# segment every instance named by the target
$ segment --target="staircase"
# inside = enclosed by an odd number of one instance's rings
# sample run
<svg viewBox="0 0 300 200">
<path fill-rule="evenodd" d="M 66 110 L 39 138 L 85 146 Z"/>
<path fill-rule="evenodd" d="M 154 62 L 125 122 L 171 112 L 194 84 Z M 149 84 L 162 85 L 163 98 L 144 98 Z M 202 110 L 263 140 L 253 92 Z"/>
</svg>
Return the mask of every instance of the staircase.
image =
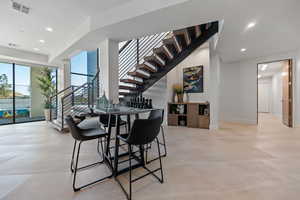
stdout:
<svg viewBox="0 0 300 200">
<path fill-rule="evenodd" d="M 53 96 L 51 98 L 50 121 L 54 128 L 58 129 L 60 131 L 65 131 L 67 128 L 64 119 L 67 115 L 75 116 L 79 116 L 83 114 L 89 113 L 91 108 L 93 107 L 96 100 L 99 96 L 99 81 L 98 77 L 100 72 L 97 72 L 92 81 L 86 83 L 81 86 L 71 86 L 59 92 Z"/>
<path fill-rule="evenodd" d="M 120 81 L 119 88 L 119 96 L 120 100 L 125 101 L 131 97 L 140 95 L 158 81 L 188 56 L 196 49 L 210 39 L 215 34 L 218 32 L 218 22 L 213 22 L 211 23 L 203 24 L 169 32 L 148 36 L 140 39 L 128 41 L 120 51 L 119 66 L 120 71 L 119 74 Z"/>
<path fill-rule="evenodd" d="M 124 102 L 131 97 L 140 95 L 158 81 L 188 56 L 196 49 L 207 41 L 218 32 L 218 21 L 210 23 L 194 26 L 178 30 L 148 36 L 138 39 L 128 41 L 119 51 L 119 99 Z M 66 115 L 79 116 L 90 112 L 99 96 L 101 87 L 99 81 L 99 70 L 92 81 L 86 83 L 79 87 L 71 86 L 59 92 L 55 95 L 51 97 L 51 117 L 50 121 L 53 126 L 60 131 L 65 131 L 66 127 L 64 119 Z"/>
</svg>

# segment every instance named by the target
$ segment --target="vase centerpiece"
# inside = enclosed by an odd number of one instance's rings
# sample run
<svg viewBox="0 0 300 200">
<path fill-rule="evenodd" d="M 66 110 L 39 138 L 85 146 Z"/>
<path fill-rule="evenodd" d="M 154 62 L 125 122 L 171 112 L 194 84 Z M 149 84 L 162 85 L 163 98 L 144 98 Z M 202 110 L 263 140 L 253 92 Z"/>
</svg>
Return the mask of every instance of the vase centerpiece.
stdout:
<svg viewBox="0 0 300 200">
<path fill-rule="evenodd" d="M 176 99 L 177 96 L 177 101 L 175 100 L 175 102 L 182 103 L 183 101 L 183 86 L 180 84 L 174 84 L 173 87 L 173 91 L 175 95 L 176 93 L 175 99 Z"/>
</svg>

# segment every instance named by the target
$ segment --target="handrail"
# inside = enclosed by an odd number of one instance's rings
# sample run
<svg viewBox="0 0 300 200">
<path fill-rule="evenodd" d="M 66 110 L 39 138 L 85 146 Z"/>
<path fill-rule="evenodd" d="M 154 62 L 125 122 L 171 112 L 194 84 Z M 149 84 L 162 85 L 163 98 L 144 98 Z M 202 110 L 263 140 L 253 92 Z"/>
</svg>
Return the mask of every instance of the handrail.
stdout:
<svg viewBox="0 0 300 200">
<path fill-rule="evenodd" d="M 89 83 L 88 82 L 78 87 L 70 93 L 69 93 L 65 95 L 61 98 L 62 100 L 71 95 L 82 88 L 83 88 L 87 85 L 91 83 Z"/>
<path fill-rule="evenodd" d="M 60 94 L 73 87 L 76 87 L 73 85 L 70 86 L 58 92 L 54 95 L 49 98 L 52 98 L 59 95 Z"/>
<path fill-rule="evenodd" d="M 74 90 L 70 93 L 63 96 L 61 99 L 63 99 L 69 96 L 73 93 L 74 93 L 82 88 L 83 88 L 87 85 L 92 83 L 86 82 L 88 83 L 82 84 L 84 85 L 79 86 Z M 96 79 L 96 77 L 97 79 L 100 71 L 98 69 L 98 71 L 94 77 L 91 82 L 95 81 Z"/>
</svg>

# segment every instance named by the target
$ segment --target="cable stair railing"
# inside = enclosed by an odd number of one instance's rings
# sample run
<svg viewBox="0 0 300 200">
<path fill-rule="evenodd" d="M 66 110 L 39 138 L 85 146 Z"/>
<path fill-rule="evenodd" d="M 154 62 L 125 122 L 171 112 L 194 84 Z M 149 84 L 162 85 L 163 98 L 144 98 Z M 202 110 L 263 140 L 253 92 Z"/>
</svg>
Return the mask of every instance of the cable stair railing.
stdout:
<svg viewBox="0 0 300 200">
<path fill-rule="evenodd" d="M 55 95 L 50 98 L 51 102 L 50 117 L 50 121 L 58 130 L 63 131 L 67 129 L 64 118 L 68 115 L 75 116 L 79 116 L 82 114 L 88 113 L 93 106 L 99 96 L 99 72 L 97 72 L 92 81 L 86 83 L 80 86 L 70 86 L 59 92 Z"/>
</svg>

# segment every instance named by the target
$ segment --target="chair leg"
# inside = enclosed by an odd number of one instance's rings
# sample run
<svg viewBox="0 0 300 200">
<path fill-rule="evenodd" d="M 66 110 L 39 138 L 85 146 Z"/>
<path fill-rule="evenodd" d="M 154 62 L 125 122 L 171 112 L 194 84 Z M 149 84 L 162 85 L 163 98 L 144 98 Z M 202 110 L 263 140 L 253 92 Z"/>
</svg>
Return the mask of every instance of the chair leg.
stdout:
<svg viewBox="0 0 300 200">
<path fill-rule="evenodd" d="M 146 165 L 147 164 L 151 161 L 148 161 L 148 149 L 151 149 L 152 145 L 151 142 L 150 144 L 146 144 L 145 158 Z"/>
<path fill-rule="evenodd" d="M 129 145 L 128 143 L 129 160 L 128 158 L 129 164 L 129 191 L 126 191 L 125 187 L 122 184 L 119 180 L 118 177 L 118 175 L 115 176 L 115 179 L 121 188 L 123 192 L 126 196 L 127 199 L 130 200 L 131 200 L 132 196 L 132 161 L 131 163 L 132 155 L 132 145 Z"/>
<path fill-rule="evenodd" d="M 163 142 L 161 143 L 159 142 L 160 145 L 164 146 L 164 154 L 160 156 L 165 157 L 167 156 L 167 150 L 165 137 L 164 130 L 163 126 L 161 126 L 162 138 Z M 150 148 L 151 150 L 151 144 L 150 142 L 150 147 L 148 147 L 148 145 L 147 144 L 146 153 L 146 159 L 145 159 L 147 164 L 149 164 L 151 162 L 159 159 L 158 157 L 153 159 L 149 161 L 148 160 L 148 149 Z"/>
<path fill-rule="evenodd" d="M 132 162 L 131 164 L 132 150 L 131 145 L 127 145 L 129 146 L 129 200 L 131 200 L 132 194 Z"/>
<path fill-rule="evenodd" d="M 164 151 L 165 152 L 164 155 L 161 156 L 165 157 L 167 156 L 167 150 L 165 137 L 164 130 L 163 126 L 161 126 L 162 136 L 163 141 Z"/>
<path fill-rule="evenodd" d="M 76 182 L 76 178 L 78 166 L 78 162 L 80 150 L 82 141 L 80 141 L 79 144 L 77 151 L 76 161 L 75 166 L 73 178 L 73 189 L 75 192 L 80 190 L 80 188 L 78 188 L 74 185 L 77 185 L 75 184 Z"/>
<path fill-rule="evenodd" d="M 162 161 L 161 157 L 160 146 L 158 138 L 156 138 L 157 145 L 159 157 L 160 166 L 161 176 L 161 180 L 159 180 L 162 184 L 164 181 L 163 174 Z"/>
<path fill-rule="evenodd" d="M 74 158 L 75 152 L 77 141 L 75 140 L 72 154 L 71 164 L 70 169 L 73 174 L 74 171 L 74 167 L 73 169 L 74 162 Z"/>
<path fill-rule="evenodd" d="M 73 189 L 75 192 L 81 190 L 83 188 L 87 187 L 96 183 L 101 182 L 104 180 L 112 177 L 112 174 L 108 176 L 102 178 L 82 186 L 76 187 L 76 181 L 77 171 L 81 169 L 96 165 L 96 164 L 100 164 L 104 162 L 100 162 L 89 165 L 79 168 L 78 167 L 79 156 L 81 147 L 82 141 L 80 141 L 78 146 L 76 158 L 74 171 L 73 178 Z"/>
</svg>

